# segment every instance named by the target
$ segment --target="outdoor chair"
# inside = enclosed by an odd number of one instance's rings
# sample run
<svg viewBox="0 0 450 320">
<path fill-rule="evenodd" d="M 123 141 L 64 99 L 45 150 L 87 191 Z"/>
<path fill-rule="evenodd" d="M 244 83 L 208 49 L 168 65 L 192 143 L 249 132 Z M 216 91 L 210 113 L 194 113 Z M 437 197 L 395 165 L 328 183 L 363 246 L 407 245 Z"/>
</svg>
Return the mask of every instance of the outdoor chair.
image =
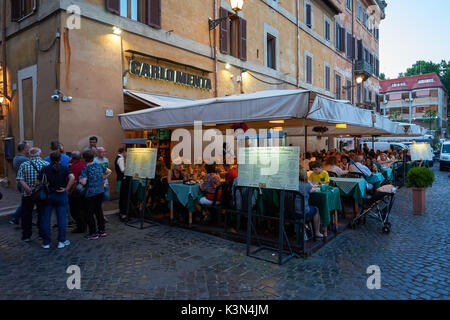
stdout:
<svg viewBox="0 0 450 320">
<path fill-rule="evenodd" d="M 253 198 L 252 199 L 252 205 L 251 210 L 253 211 L 253 215 L 256 215 L 256 199 L 254 189 L 252 188 L 241 186 L 234 186 L 232 189 L 232 201 L 229 208 L 227 209 L 226 214 L 225 229 L 228 224 L 228 217 L 234 216 L 236 220 L 236 231 L 239 231 L 241 224 L 241 216 L 247 216 L 249 208 L 249 197 Z"/>
<path fill-rule="evenodd" d="M 329 171 L 327 171 L 330 178 L 331 177 L 338 177 L 338 176 L 335 172 Z"/>
<path fill-rule="evenodd" d="M 294 222 L 295 228 L 295 236 L 296 238 L 295 243 L 300 246 L 300 239 L 302 239 L 302 243 L 310 238 L 306 235 L 306 225 L 309 229 L 313 233 L 312 218 L 306 218 L 306 199 L 300 192 L 296 191 L 286 191 L 285 194 L 284 207 L 285 205 L 285 213 L 286 221 Z M 313 237 L 313 234 L 310 236 Z"/>
</svg>

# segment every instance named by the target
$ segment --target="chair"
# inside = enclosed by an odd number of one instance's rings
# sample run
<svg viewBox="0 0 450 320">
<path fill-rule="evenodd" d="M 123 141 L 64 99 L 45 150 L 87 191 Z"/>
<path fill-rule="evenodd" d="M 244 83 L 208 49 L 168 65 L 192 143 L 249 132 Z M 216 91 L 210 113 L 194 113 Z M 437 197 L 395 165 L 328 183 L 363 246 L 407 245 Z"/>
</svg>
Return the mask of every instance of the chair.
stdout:
<svg viewBox="0 0 450 320">
<path fill-rule="evenodd" d="M 327 171 L 330 178 L 331 177 L 338 177 L 338 176 L 335 172 L 329 171 Z"/>
<path fill-rule="evenodd" d="M 252 197 L 252 205 L 251 209 L 256 215 L 256 198 L 254 194 L 254 190 L 252 188 L 241 186 L 235 186 L 232 190 L 232 197 L 230 205 L 226 212 L 226 216 L 231 215 L 236 215 L 236 231 L 239 231 L 241 222 L 241 215 L 247 216 L 249 209 L 249 197 Z M 227 227 L 227 223 L 228 219 L 226 219 L 225 224 L 225 228 Z"/>
<path fill-rule="evenodd" d="M 349 172 L 343 176 L 341 177 L 350 178 L 365 178 L 365 175 L 363 173 L 359 172 Z"/>
<path fill-rule="evenodd" d="M 300 238 L 302 239 L 303 249 L 304 252 L 304 241 L 308 239 L 306 232 L 306 224 L 313 233 L 312 218 L 306 218 L 306 199 L 300 192 L 296 191 L 285 191 L 285 213 L 287 220 L 285 221 L 292 221 L 295 225 L 296 244 L 300 246 Z"/>
</svg>

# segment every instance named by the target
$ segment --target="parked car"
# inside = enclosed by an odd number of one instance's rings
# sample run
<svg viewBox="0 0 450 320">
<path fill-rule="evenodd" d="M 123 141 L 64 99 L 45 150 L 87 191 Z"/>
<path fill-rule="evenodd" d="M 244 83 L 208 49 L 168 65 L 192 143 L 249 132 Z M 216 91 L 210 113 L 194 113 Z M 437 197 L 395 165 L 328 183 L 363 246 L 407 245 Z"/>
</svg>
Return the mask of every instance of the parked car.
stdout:
<svg viewBox="0 0 450 320">
<path fill-rule="evenodd" d="M 440 155 L 440 160 L 439 158 L 440 164 L 440 171 L 448 170 L 448 169 L 450 166 L 450 141 L 444 141 L 446 142 L 442 143 Z"/>
</svg>

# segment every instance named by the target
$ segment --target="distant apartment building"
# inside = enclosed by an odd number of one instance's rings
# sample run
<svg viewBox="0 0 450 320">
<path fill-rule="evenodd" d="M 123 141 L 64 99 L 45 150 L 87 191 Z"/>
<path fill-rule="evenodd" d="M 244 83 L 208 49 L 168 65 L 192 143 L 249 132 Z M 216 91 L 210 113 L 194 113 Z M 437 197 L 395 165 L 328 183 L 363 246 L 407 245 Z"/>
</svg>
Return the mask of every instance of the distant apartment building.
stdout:
<svg viewBox="0 0 450 320">
<path fill-rule="evenodd" d="M 390 116 L 395 119 L 406 122 L 420 125 L 428 129 L 433 128 L 444 129 L 443 135 L 445 134 L 445 130 L 447 123 L 447 109 L 448 93 L 436 73 L 386 80 L 380 82 L 382 95 L 381 104 L 382 113 Z M 437 111 L 433 119 L 429 116 L 433 113 L 427 113 L 427 109 Z"/>
</svg>

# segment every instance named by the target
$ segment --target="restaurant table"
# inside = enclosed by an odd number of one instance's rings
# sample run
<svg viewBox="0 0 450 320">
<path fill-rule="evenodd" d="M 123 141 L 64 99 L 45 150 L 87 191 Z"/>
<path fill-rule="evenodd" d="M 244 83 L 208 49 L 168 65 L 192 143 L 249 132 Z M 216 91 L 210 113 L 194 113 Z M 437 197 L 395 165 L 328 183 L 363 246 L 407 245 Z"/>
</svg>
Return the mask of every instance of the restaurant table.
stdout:
<svg viewBox="0 0 450 320">
<path fill-rule="evenodd" d="M 192 215 L 195 209 L 195 202 L 200 199 L 203 195 L 200 189 L 200 185 L 198 184 L 189 185 L 181 183 L 176 183 L 172 184 L 169 184 L 169 188 L 166 200 L 171 202 L 171 207 L 170 220 L 173 221 L 173 201 L 177 201 L 181 203 L 185 207 L 186 207 L 189 213 L 189 226 L 192 226 Z"/>
<path fill-rule="evenodd" d="M 364 178 L 338 178 L 330 177 L 330 181 L 334 183 L 335 186 L 339 188 L 341 196 L 352 196 L 357 203 L 362 204 L 366 192 L 367 182 Z"/>
<path fill-rule="evenodd" d="M 317 191 L 310 193 L 309 202 L 308 200 L 309 205 L 313 206 L 318 207 L 321 218 L 321 222 L 324 228 L 325 234 L 331 221 L 331 212 L 335 213 L 334 214 L 333 221 L 337 232 L 337 212 L 342 210 L 340 192 L 339 188 L 327 187 L 330 189 L 323 191 Z"/>
<path fill-rule="evenodd" d="M 366 181 L 371 184 L 373 185 L 375 190 L 379 188 L 384 181 L 385 179 L 384 175 L 382 173 L 378 173 L 366 178 Z"/>
</svg>

